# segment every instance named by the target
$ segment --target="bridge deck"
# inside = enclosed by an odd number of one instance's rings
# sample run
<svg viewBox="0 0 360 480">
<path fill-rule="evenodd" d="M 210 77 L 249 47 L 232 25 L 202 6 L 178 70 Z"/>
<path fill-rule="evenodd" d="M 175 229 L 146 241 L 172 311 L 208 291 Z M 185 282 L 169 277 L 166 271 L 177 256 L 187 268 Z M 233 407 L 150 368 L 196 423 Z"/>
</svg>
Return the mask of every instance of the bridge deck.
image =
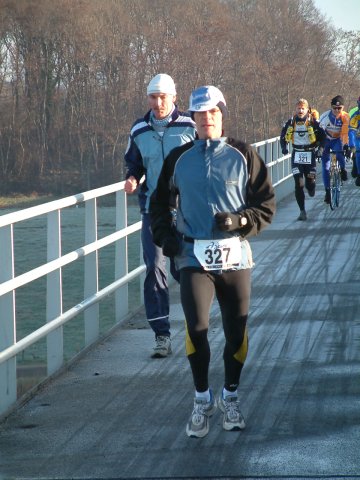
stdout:
<svg viewBox="0 0 360 480">
<path fill-rule="evenodd" d="M 183 316 L 177 286 L 172 293 L 173 356 L 157 361 L 148 357 L 154 339 L 142 314 L 116 330 L 112 336 L 98 345 L 0 425 L 0 478 L 70 478 L 79 479 L 110 478 L 263 478 L 360 478 L 360 267 L 360 192 L 350 180 L 343 188 L 341 208 L 332 212 L 323 202 L 323 190 L 319 184 L 315 198 L 307 200 L 308 222 L 297 222 L 298 209 L 292 195 L 280 203 L 273 223 L 262 235 L 252 240 L 255 263 L 249 324 L 250 346 L 247 362 L 243 372 L 240 396 L 247 427 L 243 432 L 224 432 L 219 411 L 211 419 L 209 435 L 203 439 L 189 439 L 185 433 L 185 424 L 192 410 L 193 390 L 189 367 L 184 352 Z M 209 335 L 212 348 L 210 375 L 212 387 L 217 393 L 222 386 L 223 374 L 222 354 L 223 337 L 218 308 L 214 303 Z"/>
</svg>

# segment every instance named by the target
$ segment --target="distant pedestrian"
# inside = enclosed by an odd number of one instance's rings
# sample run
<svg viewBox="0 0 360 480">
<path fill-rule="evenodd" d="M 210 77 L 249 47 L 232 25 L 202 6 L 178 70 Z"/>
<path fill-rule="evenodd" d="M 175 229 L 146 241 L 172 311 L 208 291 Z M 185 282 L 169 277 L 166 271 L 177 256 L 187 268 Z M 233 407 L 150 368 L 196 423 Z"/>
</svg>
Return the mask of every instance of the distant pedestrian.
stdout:
<svg viewBox="0 0 360 480">
<path fill-rule="evenodd" d="M 304 188 L 305 186 L 310 197 L 315 196 L 316 180 L 316 156 L 321 157 L 323 151 L 326 138 L 326 134 L 314 116 L 314 110 L 311 114 L 308 102 L 305 98 L 301 98 L 296 101 L 295 113 L 283 126 L 280 136 L 280 142 L 283 155 L 289 154 L 288 144 L 292 144 L 291 163 L 293 176 L 295 184 L 295 197 L 300 210 L 300 213 L 297 219 L 301 221 L 307 220 L 307 215 L 305 207 L 305 197 Z"/>
<path fill-rule="evenodd" d="M 195 137 L 195 125 L 189 115 L 179 111 L 175 103 L 176 99 L 176 90 L 174 80 L 167 74 L 157 74 L 149 83 L 147 89 L 147 98 L 150 109 L 143 118 L 136 120 L 131 129 L 128 144 L 125 155 L 125 161 L 127 169 L 125 187 L 126 194 L 133 194 L 139 185 L 139 203 L 142 216 L 142 224 L 141 237 L 146 273 L 144 284 L 144 300 L 147 319 L 155 335 L 155 347 L 152 356 L 160 358 L 171 354 L 171 345 L 169 315 L 169 297 L 166 264 L 166 259 L 163 254 L 162 249 L 155 245 L 153 241 L 148 210 L 150 197 L 154 190 L 165 158 L 173 148 L 189 142 Z M 171 258 L 171 272 L 175 279 L 179 278 Z M 144 182 L 140 184 L 140 180 L 144 176 Z"/>
<path fill-rule="evenodd" d="M 253 263 L 251 249 L 247 238 L 258 233 L 270 223 L 275 210 L 274 192 L 264 163 L 253 148 L 244 142 L 223 136 L 223 119 L 227 114 L 226 102 L 220 90 L 213 86 L 202 86 L 191 92 L 189 109 L 196 123 L 198 139 L 173 150 L 166 159 L 155 191 L 152 197 L 150 210 L 154 241 L 164 249 L 164 253 L 174 255 L 177 267 L 180 271 L 180 295 L 186 321 L 186 351 L 191 367 L 195 389 L 195 396 L 193 410 L 186 428 L 187 435 L 191 437 L 204 437 L 209 431 L 209 417 L 214 413 L 217 403 L 209 386 L 208 374 L 210 358 L 210 346 L 208 341 L 209 315 L 211 304 L 216 294 L 220 306 L 225 337 L 224 357 L 225 377 L 218 401 L 219 407 L 223 413 L 223 429 L 228 430 L 239 430 L 246 426 L 241 412 L 238 391 L 240 376 L 248 351 L 247 321 L 250 297 L 250 274 Z M 169 210 L 174 194 L 178 198 L 177 220 L 175 228 Z"/>
</svg>

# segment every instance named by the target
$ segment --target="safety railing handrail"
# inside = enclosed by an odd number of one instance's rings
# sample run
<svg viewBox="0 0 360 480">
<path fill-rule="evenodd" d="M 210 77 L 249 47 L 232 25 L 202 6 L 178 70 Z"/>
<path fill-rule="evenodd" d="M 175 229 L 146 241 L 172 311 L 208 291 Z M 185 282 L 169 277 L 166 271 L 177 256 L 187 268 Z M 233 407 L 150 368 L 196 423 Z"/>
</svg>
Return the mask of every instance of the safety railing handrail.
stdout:
<svg viewBox="0 0 360 480">
<path fill-rule="evenodd" d="M 119 231 L 105 237 L 66 254 L 57 259 L 33 269 L 10 280 L 4 282 L 0 284 L 0 296 L 25 285 L 30 282 L 38 279 L 56 270 L 60 267 L 63 267 L 76 260 L 111 244 L 120 239 L 125 237 L 134 232 L 140 230 L 141 226 L 141 222 L 140 221 Z M 0 362 L 1 360 L 1 352 L 0 354 Z"/>
<path fill-rule="evenodd" d="M 83 202 L 116 192 L 123 189 L 125 182 L 123 181 L 114 184 L 73 195 L 39 205 L 0 216 L 0 228 L 15 223 L 33 218 L 33 217 L 43 215 L 64 208 L 81 204 Z"/>
</svg>

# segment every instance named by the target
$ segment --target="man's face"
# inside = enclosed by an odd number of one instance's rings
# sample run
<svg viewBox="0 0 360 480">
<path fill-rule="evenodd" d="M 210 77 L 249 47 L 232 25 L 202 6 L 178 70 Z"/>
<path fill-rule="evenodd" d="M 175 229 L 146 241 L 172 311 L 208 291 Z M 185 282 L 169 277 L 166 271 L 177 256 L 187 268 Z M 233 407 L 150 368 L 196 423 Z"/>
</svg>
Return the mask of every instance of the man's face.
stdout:
<svg viewBox="0 0 360 480">
<path fill-rule="evenodd" d="M 296 113 L 299 118 L 304 118 L 306 117 L 308 113 L 308 109 L 306 105 L 303 103 L 298 103 L 296 107 Z"/>
<path fill-rule="evenodd" d="M 175 95 L 159 93 L 154 93 L 149 95 L 148 96 L 148 104 L 150 108 L 153 112 L 156 119 L 162 119 L 168 116 L 172 109 L 174 103 L 176 99 Z"/>
<path fill-rule="evenodd" d="M 338 118 L 340 115 L 343 109 L 343 106 L 336 106 L 332 105 L 332 107 L 331 105 L 332 111 L 336 118 Z"/>
<path fill-rule="evenodd" d="M 222 113 L 219 107 L 216 107 L 210 110 L 202 112 L 194 112 L 194 119 L 196 124 L 196 128 L 198 135 L 200 139 L 205 139 L 220 138 L 222 135 Z"/>
</svg>

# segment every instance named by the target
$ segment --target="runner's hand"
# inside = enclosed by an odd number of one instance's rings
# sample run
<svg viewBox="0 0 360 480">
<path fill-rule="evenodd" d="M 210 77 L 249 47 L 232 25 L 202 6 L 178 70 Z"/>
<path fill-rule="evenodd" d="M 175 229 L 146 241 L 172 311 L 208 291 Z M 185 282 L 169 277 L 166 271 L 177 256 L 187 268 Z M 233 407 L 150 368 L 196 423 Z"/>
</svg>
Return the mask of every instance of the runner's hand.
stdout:
<svg viewBox="0 0 360 480">
<path fill-rule="evenodd" d="M 124 189 L 127 194 L 132 194 L 136 189 L 138 184 L 135 178 L 136 177 L 130 176 L 125 182 Z"/>
<path fill-rule="evenodd" d="M 239 215 L 233 214 L 229 212 L 219 212 L 215 214 L 215 219 L 216 225 L 219 230 L 226 231 L 232 231 L 240 228 L 239 219 L 240 219 Z"/>
</svg>

